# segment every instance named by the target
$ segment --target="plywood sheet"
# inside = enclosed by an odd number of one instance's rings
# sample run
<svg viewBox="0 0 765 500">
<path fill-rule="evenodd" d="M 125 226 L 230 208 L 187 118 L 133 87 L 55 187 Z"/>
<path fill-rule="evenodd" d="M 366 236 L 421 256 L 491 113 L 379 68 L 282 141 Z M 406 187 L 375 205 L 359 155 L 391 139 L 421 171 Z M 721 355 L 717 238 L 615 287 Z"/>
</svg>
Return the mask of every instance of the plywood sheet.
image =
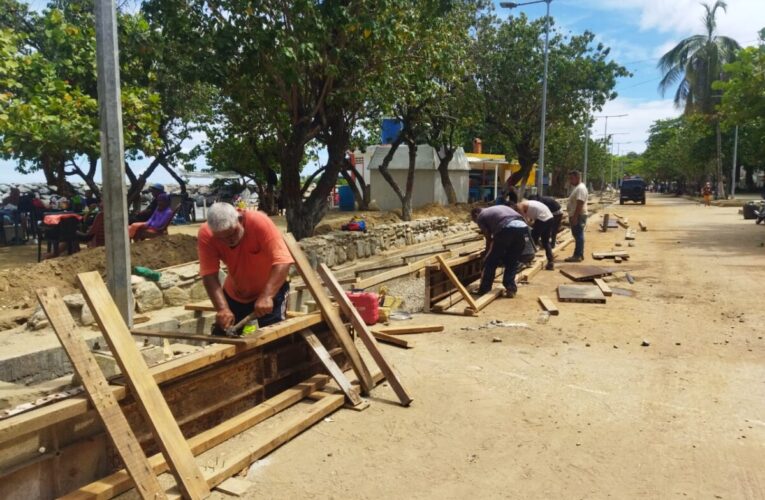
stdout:
<svg viewBox="0 0 765 500">
<path fill-rule="evenodd" d="M 601 289 L 594 285 L 586 285 L 574 284 L 572 285 L 559 285 L 558 290 L 558 299 L 562 302 L 600 303 L 606 303 L 606 299 Z"/>
<path fill-rule="evenodd" d="M 611 270 L 608 268 L 598 266 L 584 265 L 578 265 L 574 266 L 560 267 L 560 273 L 574 281 L 591 281 L 596 278 L 600 278 L 612 274 Z"/>
</svg>

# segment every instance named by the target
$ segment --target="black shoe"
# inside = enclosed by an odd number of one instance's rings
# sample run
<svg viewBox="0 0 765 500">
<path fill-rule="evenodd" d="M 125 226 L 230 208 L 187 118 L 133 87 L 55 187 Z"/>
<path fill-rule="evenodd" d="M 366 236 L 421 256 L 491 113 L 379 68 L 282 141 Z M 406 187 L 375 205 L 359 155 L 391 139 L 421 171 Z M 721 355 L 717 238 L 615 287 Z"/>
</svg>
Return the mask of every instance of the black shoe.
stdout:
<svg viewBox="0 0 765 500">
<path fill-rule="evenodd" d="M 552 262 L 548 262 L 545 267 L 546 270 L 554 270 L 554 263 Z"/>
<path fill-rule="evenodd" d="M 577 256 L 572 256 L 565 259 L 565 262 L 581 262 L 583 261 L 583 257 Z"/>
<path fill-rule="evenodd" d="M 480 290 L 480 289 L 472 293 L 474 294 L 472 295 L 481 296 L 489 292 L 491 290 Z"/>
<path fill-rule="evenodd" d="M 512 290 L 506 289 L 504 292 L 504 297 L 509 298 L 514 298 L 517 292 L 517 290 Z"/>
</svg>

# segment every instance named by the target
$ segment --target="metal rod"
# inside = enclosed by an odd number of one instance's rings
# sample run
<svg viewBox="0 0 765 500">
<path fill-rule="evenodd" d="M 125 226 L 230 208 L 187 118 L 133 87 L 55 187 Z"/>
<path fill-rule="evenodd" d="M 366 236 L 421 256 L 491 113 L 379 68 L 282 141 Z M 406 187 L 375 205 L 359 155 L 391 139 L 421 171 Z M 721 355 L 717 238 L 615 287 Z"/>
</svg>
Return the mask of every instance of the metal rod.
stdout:
<svg viewBox="0 0 765 500">
<path fill-rule="evenodd" d="M 738 136 L 738 132 L 739 128 L 737 124 L 735 128 L 734 141 L 734 145 L 733 158 L 731 178 L 731 198 L 735 198 L 736 180 L 736 172 L 737 156 Z"/>
<path fill-rule="evenodd" d="M 545 165 L 545 150 L 546 128 L 546 113 L 547 97 L 548 75 L 549 51 L 549 26 L 550 6 L 551 0 L 546 0 L 545 36 L 544 47 L 544 63 L 543 84 L 541 122 L 540 141 L 539 164 L 537 184 L 538 188 L 538 194 L 543 196 L 544 169 Z"/>
</svg>

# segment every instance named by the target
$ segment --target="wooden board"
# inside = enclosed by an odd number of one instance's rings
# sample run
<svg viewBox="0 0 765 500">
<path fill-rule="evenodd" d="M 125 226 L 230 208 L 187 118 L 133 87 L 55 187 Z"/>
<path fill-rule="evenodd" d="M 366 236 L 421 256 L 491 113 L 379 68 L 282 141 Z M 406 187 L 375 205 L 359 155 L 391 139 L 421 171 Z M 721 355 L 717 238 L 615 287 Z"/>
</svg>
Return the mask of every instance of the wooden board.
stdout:
<svg viewBox="0 0 765 500">
<path fill-rule="evenodd" d="M 473 298 L 463 285 L 443 258 L 441 255 L 435 256 L 441 267 L 441 269 L 446 275 L 465 300 L 470 308 L 476 311 L 480 309 Z"/>
<path fill-rule="evenodd" d="M 383 356 L 373 336 L 357 310 L 350 301 L 348 297 L 327 266 L 323 263 L 319 265 L 318 271 L 326 285 L 338 303 L 342 312 L 351 323 L 375 362 L 393 388 L 402 405 L 407 407 L 412 402 L 412 398 L 408 395 L 394 369 Z"/>
<path fill-rule="evenodd" d="M 215 308 L 210 300 L 205 300 L 186 304 L 184 307 L 185 310 L 198 311 L 205 311 L 203 312 L 215 311 Z"/>
<path fill-rule="evenodd" d="M 538 296 L 538 300 L 542 307 L 551 315 L 559 315 L 559 310 L 552 300 L 546 296 Z"/>
<path fill-rule="evenodd" d="M 624 228 L 628 228 L 629 226 L 629 222 L 628 218 L 621 218 L 618 220 L 618 224 Z"/>
<path fill-rule="evenodd" d="M 172 472 L 183 494 L 190 498 L 204 498 L 209 495 L 210 489 L 194 459 L 192 453 L 155 381 L 149 373 L 148 368 L 136 345 L 135 341 L 128 329 L 98 272 L 94 271 L 77 275 L 84 296 L 113 354 L 145 420 L 149 425 L 157 443 L 170 464 Z"/>
<path fill-rule="evenodd" d="M 170 339 L 201 341 L 213 343 L 235 345 L 246 345 L 247 341 L 246 337 L 239 337 L 235 338 L 231 337 L 207 335 L 203 334 L 190 334 L 179 332 L 163 332 L 135 329 L 129 331 L 133 335 Z"/>
<path fill-rule="evenodd" d="M 334 395 L 330 394 L 286 419 L 274 428 L 257 436 L 249 442 L 249 449 L 231 455 L 227 455 L 220 465 L 205 469 L 205 478 L 210 485 L 216 486 L 235 474 L 248 467 L 254 462 L 292 439 L 343 406 L 344 396 L 340 394 Z M 180 497 L 170 495 L 169 498 L 174 499 Z"/>
<path fill-rule="evenodd" d="M 359 379 L 363 395 L 368 395 L 373 387 L 371 376 L 338 312 L 331 302 L 323 287 L 319 278 L 311 266 L 307 258 L 291 233 L 287 233 L 283 238 L 294 259 L 296 268 L 303 279 L 335 336 L 347 355 L 353 369 Z"/>
<path fill-rule="evenodd" d="M 399 335 L 414 334 L 434 332 L 441 332 L 445 329 L 443 325 L 421 325 L 417 326 L 391 327 L 379 327 L 374 330 L 391 335 Z"/>
<path fill-rule="evenodd" d="M 591 281 L 591 280 L 612 274 L 611 270 L 603 267 L 586 265 L 578 265 L 576 266 L 568 266 L 559 268 L 560 273 L 574 281 Z"/>
<path fill-rule="evenodd" d="M 215 489 L 229 495 L 238 497 L 242 496 L 253 486 L 252 482 L 237 478 L 232 477 L 227 479 L 215 487 Z"/>
<path fill-rule="evenodd" d="M 601 228 L 605 233 L 609 227 L 610 217 L 609 213 L 604 213 Z"/>
<path fill-rule="evenodd" d="M 635 229 L 627 229 L 625 235 L 625 239 L 628 240 L 635 240 L 636 238 L 636 234 L 634 230 Z"/>
<path fill-rule="evenodd" d="M 613 293 L 609 285 L 603 280 L 599 278 L 597 278 L 593 280 L 596 285 L 600 289 L 604 296 L 608 297 L 613 295 Z"/>
<path fill-rule="evenodd" d="M 241 433 L 287 408 L 292 406 L 315 391 L 322 389 L 328 381 L 328 377 L 322 374 L 314 376 L 298 385 L 286 390 L 256 406 L 243 412 L 220 424 L 189 439 L 189 444 L 194 455 L 200 455 L 236 435 Z M 61 497 L 61 500 L 108 499 L 127 491 L 131 486 L 130 478 L 123 469 Z M 160 452 L 149 459 L 156 475 L 167 471 L 169 466 Z"/>
<path fill-rule="evenodd" d="M 395 336 L 379 332 L 373 330 L 371 333 L 378 341 L 405 348 L 412 348 L 413 344 L 409 341 Z"/>
<path fill-rule="evenodd" d="M 629 253 L 625 251 L 612 251 L 608 252 L 593 252 L 592 255 L 593 259 L 599 260 L 618 257 L 625 259 L 629 259 Z"/>
<path fill-rule="evenodd" d="M 355 406 L 363 403 L 363 401 L 355 389 L 339 367 L 321 342 L 311 330 L 305 330 L 300 333 L 314 352 L 351 403 Z"/>
<path fill-rule="evenodd" d="M 558 294 L 558 299 L 562 302 L 600 303 L 606 303 L 606 298 L 598 287 L 594 285 L 589 285 L 574 284 L 570 285 L 559 285 L 557 290 Z"/>
<path fill-rule="evenodd" d="M 641 231 L 647 231 L 647 226 L 643 221 L 639 221 L 639 227 Z"/>
<path fill-rule="evenodd" d="M 55 288 L 44 288 L 36 291 L 40 303 L 50 323 L 61 342 L 92 404 L 102 421 L 140 496 L 144 499 L 158 499 L 165 498 L 164 492 L 121 408 L 113 395 L 109 384 L 90 349 L 82 336 L 76 333 L 74 321 L 65 303 Z"/>
</svg>

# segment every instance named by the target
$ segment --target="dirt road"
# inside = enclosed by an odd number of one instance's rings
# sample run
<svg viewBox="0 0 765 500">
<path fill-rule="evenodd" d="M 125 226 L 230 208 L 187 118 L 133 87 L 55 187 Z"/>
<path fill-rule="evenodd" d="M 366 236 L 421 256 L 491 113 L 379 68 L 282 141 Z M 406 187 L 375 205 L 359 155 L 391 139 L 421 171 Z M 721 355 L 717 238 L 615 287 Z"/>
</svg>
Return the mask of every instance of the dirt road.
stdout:
<svg viewBox="0 0 765 500">
<path fill-rule="evenodd" d="M 629 262 L 618 265 L 637 279 L 632 286 L 622 278 L 610 284 L 619 292 L 603 304 L 559 304 L 561 315 L 539 325 L 537 295 L 554 296 L 555 286 L 568 281 L 558 272 L 543 272 L 514 299 L 498 299 L 478 318 L 419 315 L 415 322 L 447 324 L 446 332 L 409 336 L 418 343 L 412 350 L 383 347 L 416 400 L 408 410 L 389 403 L 394 398 L 390 389 L 377 389 L 372 406 L 362 413 L 342 410 L 251 467 L 251 498 L 728 498 L 765 499 L 765 318 L 762 293 L 765 280 L 765 228 L 741 219 L 736 208 L 702 208 L 686 200 L 653 197 L 646 206 L 612 207 L 611 211 L 647 223 L 650 231 L 638 234 Z M 600 234 L 592 223 L 587 232 L 587 252 L 610 249 L 617 240 L 627 249 L 623 229 Z M 528 323 L 528 328 L 461 330 L 493 319 Z"/>
</svg>

